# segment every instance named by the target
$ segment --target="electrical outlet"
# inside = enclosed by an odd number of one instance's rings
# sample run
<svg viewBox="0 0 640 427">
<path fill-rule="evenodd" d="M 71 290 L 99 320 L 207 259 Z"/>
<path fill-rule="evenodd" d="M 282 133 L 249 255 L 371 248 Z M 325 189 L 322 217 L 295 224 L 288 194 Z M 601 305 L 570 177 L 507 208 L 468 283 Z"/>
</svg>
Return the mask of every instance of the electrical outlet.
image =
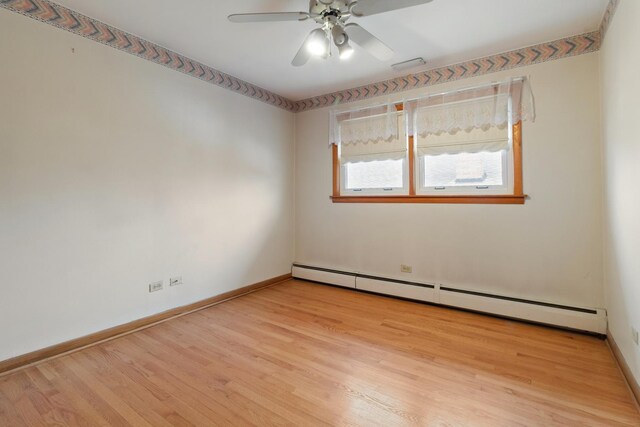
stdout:
<svg viewBox="0 0 640 427">
<path fill-rule="evenodd" d="M 174 286 L 181 285 L 182 283 L 182 278 L 181 276 L 177 276 L 175 277 L 171 277 L 170 280 L 170 286 Z"/>
<path fill-rule="evenodd" d="M 156 282 L 149 284 L 149 291 L 150 293 L 159 291 L 163 289 L 163 282 L 161 281 L 157 282 Z"/>
<path fill-rule="evenodd" d="M 400 267 L 402 273 L 412 273 L 412 266 L 410 266 L 402 264 Z"/>
<path fill-rule="evenodd" d="M 636 345 L 640 345 L 639 342 L 639 334 L 637 329 L 633 327 L 632 328 L 632 338 Z"/>
</svg>

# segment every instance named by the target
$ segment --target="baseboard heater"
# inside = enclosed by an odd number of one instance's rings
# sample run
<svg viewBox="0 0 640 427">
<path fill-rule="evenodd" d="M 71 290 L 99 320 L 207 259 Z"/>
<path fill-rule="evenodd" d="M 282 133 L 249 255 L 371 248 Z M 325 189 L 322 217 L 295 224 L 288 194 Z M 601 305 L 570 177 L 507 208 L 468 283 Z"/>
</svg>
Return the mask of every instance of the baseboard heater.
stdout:
<svg viewBox="0 0 640 427">
<path fill-rule="evenodd" d="M 295 263 L 292 268 L 292 277 L 315 282 L 397 297 L 491 314 L 499 316 L 598 334 L 605 335 L 607 331 L 606 310 L 598 308 L 575 307 L 492 294 L 455 288 L 438 284 L 422 283 L 375 276 L 359 273 L 299 264 Z"/>
</svg>

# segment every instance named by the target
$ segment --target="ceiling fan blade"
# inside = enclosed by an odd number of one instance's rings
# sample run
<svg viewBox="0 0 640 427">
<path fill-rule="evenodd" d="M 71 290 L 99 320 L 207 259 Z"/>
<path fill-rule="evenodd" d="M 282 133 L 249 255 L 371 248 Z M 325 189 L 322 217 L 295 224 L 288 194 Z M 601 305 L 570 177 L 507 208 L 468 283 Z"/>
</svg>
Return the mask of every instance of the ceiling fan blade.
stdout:
<svg viewBox="0 0 640 427">
<path fill-rule="evenodd" d="M 234 14 L 228 16 L 229 21 L 237 23 L 273 22 L 290 21 L 304 21 L 310 17 L 309 13 L 303 12 L 284 12 L 280 13 L 256 13 Z"/>
<path fill-rule="evenodd" d="M 352 13 L 356 16 L 367 16 L 418 5 L 429 3 L 433 0 L 396 0 L 392 1 L 384 0 L 358 0 L 354 7 L 352 9 Z"/>
<path fill-rule="evenodd" d="M 307 44 L 309 40 L 312 36 L 313 32 L 312 31 L 305 39 L 293 60 L 291 64 L 297 67 L 305 65 L 312 56 L 307 48 Z"/>
<path fill-rule="evenodd" d="M 390 60 L 394 54 L 393 50 L 381 41 L 359 25 L 354 23 L 350 23 L 345 26 L 345 30 L 351 40 L 358 45 L 367 51 L 372 55 L 382 61 Z"/>
</svg>

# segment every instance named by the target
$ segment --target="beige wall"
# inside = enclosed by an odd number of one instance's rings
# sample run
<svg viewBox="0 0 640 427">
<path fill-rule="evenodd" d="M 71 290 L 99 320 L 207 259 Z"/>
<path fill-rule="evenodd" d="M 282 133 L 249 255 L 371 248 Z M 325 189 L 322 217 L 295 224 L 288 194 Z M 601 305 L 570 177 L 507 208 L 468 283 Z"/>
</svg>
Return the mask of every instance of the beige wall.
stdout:
<svg viewBox="0 0 640 427">
<path fill-rule="evenodd" d="M 293 256 L 293 120 L 292 114 L 19 15 L 0 8 L 0 272 L 0 360 L 47 346 L 289 272 Z M 165 290 L 149 295 L 148 283 L 164 279 Z M 166 282 L 173 275 L 182 275 L 185 285 L 169 289 Z"/>
<path fill-rule="evenodd" d="M 640 330 L 640 140 L 638 134 L 638 122 L 640 118 L 640 58 L 637 53 L 640 36 L 640 2 L 633 0 L 621 0 L 601 51 L 602 79 L 604 154 L 605 236 L 605 287 L 610 331 L 637 379 L 640 383 L 640 349 L 632 340 L 631 327 Z"/>
<path fill-rule="evenodd" d="M 305 263 L 573 305 L 603 307 L 602 176 L 599 76 L 600 52 L 399 94 L 397 99 L 523 75 L 531 76 L 539 120 L 524 125 L 524 184 L 531 199 L 523 206 L 441 205 L 369 205 L 331 204 L 331 163 L 328 145 L 328 109 L 321 109 L 294 115 L 85 39 L 0 9 L 0 99 L 0 269 L 3 273 L 0 303 L 0 360 L 106 328 L 288 272 L 292 259 Z M 630 343 L 629 324 L 639 321 L 630 301 L 638 301 L 638 287 L 631 281 L 640 275 L 630 256 L 638 251 L 637 228 L 638 198 L 624 199 L 619 194 L 633 194 L 624 186 L 633 181 L 631 128 L 638 103 L 623 108 L 616 100 L 627 97 L 626 85 L 615 83 L 622 76 L 632 82 L 631 73 L 621 49 L 609 47 L 631 21 L 617 17 L 605 46 L 604 68 L 607 189 L 607 268 L 609 316 L 624 352 L 639 365 Z M 165 290 L 150 295 L 146 285 L 164 279 Z M 168 289 L 168 277 L 181 274 L 186 284 Z M 400 274 L 400 263 L 413 265 L 413 275 Z M 626 0 L 622 8 L 633 8 L 637 18 L 638 5 Z"/>
<path fill-rule="evenodd" d="M 538 117 L 536 123 L 524 123 L 524 191 L 532 197 L 524 206 L 349 204 L 332 204 L 329 198 L 331 190 L 331 158 L 328 143 L 328 108 L 296 114 L 296 258 L 298 262 L 406 279 L 440 283 L 453 286 L 579 306 L 603 307 L 601 164 L 598 53 L 594 53 L 400 94 L 407 97 L 503 79 L 509 76 L 530 75 L 536 100 Z M 413 265 L 413 274 L 400 274 L 400 263 Z"/>
</svg>

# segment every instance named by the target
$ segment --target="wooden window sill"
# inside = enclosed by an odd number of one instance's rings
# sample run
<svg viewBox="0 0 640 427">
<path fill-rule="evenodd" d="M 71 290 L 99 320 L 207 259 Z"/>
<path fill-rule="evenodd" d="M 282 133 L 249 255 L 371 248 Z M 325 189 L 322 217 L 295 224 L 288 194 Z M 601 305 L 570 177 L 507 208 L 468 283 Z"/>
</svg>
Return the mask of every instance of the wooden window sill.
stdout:
<svg viewBox="0 0 640 427">
<path fill-rule="evenodd" d="M 429 203 L 452 204 L 523 204 L 528 196 L 524 195 L 469 195 L 465 196 L 459 195 L 427 196 L 419 195 L 404 195 L 400 196 L 331 196 L 333 203 Z"/>
</svg>

